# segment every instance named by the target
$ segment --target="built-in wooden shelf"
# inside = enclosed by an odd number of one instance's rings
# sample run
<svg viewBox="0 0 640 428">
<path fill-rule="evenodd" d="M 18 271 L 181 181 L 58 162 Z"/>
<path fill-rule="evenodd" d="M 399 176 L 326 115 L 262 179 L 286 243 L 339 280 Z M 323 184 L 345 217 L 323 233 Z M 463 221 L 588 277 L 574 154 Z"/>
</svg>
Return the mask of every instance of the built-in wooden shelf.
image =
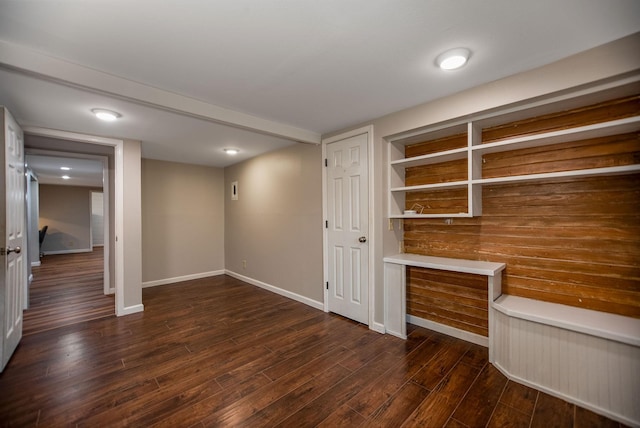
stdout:
<svg viewBox="0 0 640 428">
<path fill-rule="evenodd" d="M 494 115 L 452 124 L 448 127 L 440 124 L 433 128 L 394 137 L 388 140 L 389 178 L 389 218 L 431 218 L 454 217 L 473 217 L 482 215 L 482 186 L 556 179 L 640 173 L 640 164 L 636 164 L 585 169 L 558 171 L 532 174 L 483 178 L 483 156 L 487 154 L 505 152 L 618 135 L 640 131 L 640 116 L 636 116 L 528 135 L 519 136 L 486 143 L 482 143 L 482 132 L 484 127 L 495 126 L 501 114 L 497 111 Z M 404 214 L 407 193 L 420 191 L 425 192 L 465 188 L 467 195 L 467 208 L 465 212 Z M 429 167 L 447 162 L 467 159 L 467 180 L 405 186 L 405 169 L 418 166 Z M 464 134 L 468 135 L 466 147 L 453 148 L 423 155 L 405 158 L 404 152 L 405 146 Z M 526 117 L 526 108 L 519 114 Z"/>
</svg>

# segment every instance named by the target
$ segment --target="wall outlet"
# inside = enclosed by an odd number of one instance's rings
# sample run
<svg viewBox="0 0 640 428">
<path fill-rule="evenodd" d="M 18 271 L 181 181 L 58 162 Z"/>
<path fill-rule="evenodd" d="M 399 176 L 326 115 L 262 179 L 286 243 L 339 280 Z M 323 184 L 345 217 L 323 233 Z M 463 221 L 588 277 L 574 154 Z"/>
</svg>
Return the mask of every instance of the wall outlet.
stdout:
<svg viewBox="0 0 640 428">
<path fill-rule="evenodd" d="M 242 260 L 242 266 L 245 270 L 247 266 L 247 262 L 246 260 Z"/>
</svg>

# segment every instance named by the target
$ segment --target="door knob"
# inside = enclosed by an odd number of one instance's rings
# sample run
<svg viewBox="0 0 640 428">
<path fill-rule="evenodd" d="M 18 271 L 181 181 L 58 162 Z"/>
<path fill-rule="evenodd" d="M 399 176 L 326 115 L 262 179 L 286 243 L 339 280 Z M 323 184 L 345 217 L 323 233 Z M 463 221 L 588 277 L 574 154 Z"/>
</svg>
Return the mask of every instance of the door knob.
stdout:
<svg viewBox="0 0 640 428">
<path fill-rule="evenodd" d="M 7 255 L 11 253 L 11 252 L 15 252 L 16 254 L 20 254 L 21 252 L 21 248 L 22 247 L 18 246 L 14 248 L 8 247 L 7 247 L 5 251 L 5 248 L 0 248 L 0 255 Z"/>
<path fill-rule="evenodd" d="M 368 239 L 364 236 L 362 236 L 359 238 L 359 242 L 361 243 L 365 243 L 367 240 Z"/>
</svg>

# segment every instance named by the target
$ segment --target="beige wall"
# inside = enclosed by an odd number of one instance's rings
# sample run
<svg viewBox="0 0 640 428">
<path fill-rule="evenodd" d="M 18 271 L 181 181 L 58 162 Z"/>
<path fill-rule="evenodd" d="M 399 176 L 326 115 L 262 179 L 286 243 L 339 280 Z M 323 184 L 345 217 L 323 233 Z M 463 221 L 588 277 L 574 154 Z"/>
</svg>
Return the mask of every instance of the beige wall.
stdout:
<svg viewBox="0 0 640 428">
<path fill-rule="evenodd" d="M 483 85 L 454 95 L 398 112 L 322 136 L 325 138 L 367 125 L 374 124 L 374 177 L 375 211 L 374 236 L 378 237 L 374 245 L 375 259 L 375 321 L 383 324 L 383 291 L 382 258 L 387 255 L 395 254 L 398 250 L 398 241 L 402 239 L 401 230 L 389 231 L 387 212 L 387 149 L 385 137 L 446 121 L 519 103 L 556 93 L 589 86 L 593 84 L 640 71 L 640 33 L 631 36 L 573 56 L 546 66 Z"/>
<path fill-rule="evenodd" d="M 40 184 L 39 189 L 40 204 L 39 211 L 39 229 L 47 224 L 48 230 L 41 250 L 46 253 L 55 252 L 91 251 L 90 220 L 91 216 L 90 209 L 91 205 L 90 196 L 91 190 L 101 190 L 87 187 Z"/>
<path fill-rule="evenodd" d="M 214 272 L 224 270 L 224 169 L 144 159 L 142 163 L 142 281 L 146 283 Z"/>
<path fill-rule="evenodd" d="M 322 273 L 322 221 L 321 146 L 299 144 L 281 150 L 275 151 L 229 167 L 225 169 L 225 263 L 228 270 L 319 302 L 323 302 Z M 233 181 L 238 181 L 238 201 L 231 200 L 230 189 Z M 242 264 L 246 259 L 246 269 Z"/>
</svg>

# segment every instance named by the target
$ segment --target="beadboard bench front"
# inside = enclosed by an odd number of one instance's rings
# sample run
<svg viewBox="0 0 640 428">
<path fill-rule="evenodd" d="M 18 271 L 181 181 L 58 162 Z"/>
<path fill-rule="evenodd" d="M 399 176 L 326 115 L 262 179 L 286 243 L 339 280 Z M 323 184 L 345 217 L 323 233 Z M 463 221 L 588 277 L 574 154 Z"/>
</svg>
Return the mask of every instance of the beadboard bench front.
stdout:
<svg viewBox="0 0 640 428">
<path fill-rule="evenodd" d="M 507 266 L 503 263 L 489 262 L 461 259 L 428 256 L 403 253 L 384 258 L 384 287 L 385 299 L 385 332 L 401 338 L 406 338 L 406 267 L 409 266 L 488 276 L 488 305 L 502 294 L 502 272 Z M 428 328 L 465 340 L 485 346 L 489 346 L 490 338 L 485 337 L 456 328 L 433 322 L 429 322 Z M 491 312 L 489 310 L 489 333 L 493 323 Z"/>
</svg>

